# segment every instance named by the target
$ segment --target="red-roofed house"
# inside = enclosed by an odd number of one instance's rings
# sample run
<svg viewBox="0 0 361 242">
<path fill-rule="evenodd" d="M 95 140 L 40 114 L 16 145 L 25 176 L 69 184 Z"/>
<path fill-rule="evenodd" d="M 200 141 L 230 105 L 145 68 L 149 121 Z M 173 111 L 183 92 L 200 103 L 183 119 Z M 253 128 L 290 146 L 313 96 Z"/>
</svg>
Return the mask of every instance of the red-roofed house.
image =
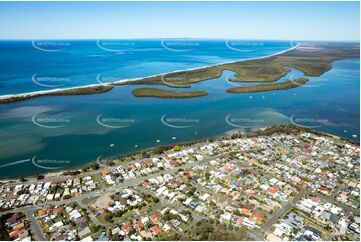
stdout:
<svg viewBox="0 0 361 242">
<path fill-rule="evenodd" d="M 102 176 L 104 177 L 108 175 L 109 175 L 109 171 L 105 170 L 104 169 L 101 173 Z"/>
<path fill-rule="evenodd" d="M 142 223 L 139 221 L 138 220 L 135 224 L 135 228 L 139 230 L 143 228 L 144 227 L 143 223 Z"/>
<path fill-rule="evenodd" d="M 123 223 L 121 229 L 122 227 L 122 229 L 126 234 L 128 232 L 130 228 L 130 224 L 128 223 Z"/>
<path fill-rule="evenodd" d="M 38 211 L 38 216 L 42 216 L 46 215 L 47 211 L 46 209 L 42 209 Z"/>
<path fill-rule="evenodd" d="M 9 237 L 12 238 L 16 237 L 20 234 L 21 234 L 27 230 L 24 229 L 17 229 L 13 231 L 12 230 L 9 234 Z"/>
<path fill-rule="evenodd" d="M 252 196 L 256 195 L 256 192 L 252 190 L 246 190 L 245 192 L 248 196 Z"/>
<path fill-rule="evenodd" d="M 150 182 L 148 181 L 144 181 L 142 184 L 143 187 L 148 188 L 150 186 Z"/>
<path fill-rule="evenodd" d="M 241 226 L 242 222 L 243 224 L 243 219 L 241 218 L 237 218 L 236 223 L 237 226 Z"/>
<path fill-rule="evenodd" d="M 161 233 L 162 231 L 159 227 L 155 225 L 156 226 L 151 227 L 150 229 L 153 234 L 153 235 L 157 235 Z"/>
<path fill-rule="evenodd" d="M 153 215 L 149 215 L 149 219 L 155 224 L 158 224 L 159 222 L 158 216 L 155 214 L 151 214 Z"/>
<path fill-rule="evenodd" d="M 144 160 L 140 162 L 142 163 L 141 164 L 142 168 L 147 168 L 151 166 L 151 165 L 148 161 Z"/>
<path fill-rule="evenodd" d="M 76 185 L 80 185 L 81 181 L 80 178 L 75 178 L 73 181 L 73 185 L 76 186 Z"/>
<path fill-rule="evenodd" d="M 330 194 L 330 193 L 332 189 L 324 186 L 322 186 L 318 189 L 323 193 L 326 194 Z"/>
<path fill-rule="evenodd" d="M 279 152 L 283 155 L 288 155 L 289 153 L 289 151 L 285 149 L 284 149 Z"/>
<path fill-rule="evenodd" d="M 17 223 L 13 225 L 12 226 L 13 231 L 14 230 L 17 229 L 21 229 L 25 226 L 24 223 L 20 222 L 18 223 Z"/>
<path fill-rule="evenodd" d="M 251 213 L 249 209 L 244 209 L 246 208 L 242 209 L 241 209 L 240 213 L 244 215 L 249 216 L 251 215 Z"/>
<path fill-rule="evenodd" d="M 16 213 L 15 213 L 5 221 L 8 223 L 10 223 L 16 221 L 20 216 Z"/>
<path fill-rule="evenodd" d="M 57 215 L 57 214 L 61 213 L 64 209 L 64 206 L 59 206 L 53 209 L 53 213 Z"/>
<path fill-rule="evenodd" d="M 257 223 L 261 223 L 263 220 L 262 216 L 260 214 L 253 212 L 251 216 L 251 218 L 257 222 Z"/>
<path fill-rule="evenodd" d="M 301 186 L 306 187 L 308 186 L 307 182 L 305 180 L 301 179 L 299 183 Z"/>
<path fill-rule="evenodd" d="M 267 192 L 272 193 L 270 194 L 275 194 L 280 191 L 279 190 L 279 189 L 273 187 L 269 187 L 271 188 L 268 188 Z"/>
<path fill-rule="evenodd" d="M 232 178 L 230 177 L 228 177 L 224 179 L 223 182 L 224 184 L 228 186 L 231 182 L 232 180 Z"/>
</svg>

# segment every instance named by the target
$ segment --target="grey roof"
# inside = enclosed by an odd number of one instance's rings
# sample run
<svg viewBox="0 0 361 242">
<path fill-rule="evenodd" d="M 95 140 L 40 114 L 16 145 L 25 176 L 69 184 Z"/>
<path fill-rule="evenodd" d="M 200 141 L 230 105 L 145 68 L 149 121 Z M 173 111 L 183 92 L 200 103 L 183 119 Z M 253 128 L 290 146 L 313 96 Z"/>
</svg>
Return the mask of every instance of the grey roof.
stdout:
<svg viewBox="0 0 361 242">
<path fill-rule="evenodd" d="M 303 224 L 303 218 L 297 214 L 293 212 L 291 212 L 290 214 L 289 212 L 287 219 L 283 222 L 293 228 L 296 228 Z"/>
<path fill-rule="evenodd" d="M 92 232 L 91 231 L 89 228 L 90 227 L 86 227 L 86 228 L 78 233 L 79 236 L 82 237 Z"/>
<path fill-rule="evenodd" d="M 318 230 L 314 228 L 309 226 L 306 226 L 305 225 L 304 230 L 307 230 L 312 231 L 312 232 L 320 237 L 321 237 L 322 233 Z"/>
<path fill-rule="evenodd" d="M 331 216 L 331 213 L 327 212 L 328 211 L 323 211 L 320 215 L 320 217 L 325 218 L 323 219 L 329 220 Z"/>
<path fill-rule="evenodd" d="M 338 223 L 340 219 L 340 217 L 334 214 L 332 214 L 330 218 L 330 220 L 334 223 Z"/>
</svg>

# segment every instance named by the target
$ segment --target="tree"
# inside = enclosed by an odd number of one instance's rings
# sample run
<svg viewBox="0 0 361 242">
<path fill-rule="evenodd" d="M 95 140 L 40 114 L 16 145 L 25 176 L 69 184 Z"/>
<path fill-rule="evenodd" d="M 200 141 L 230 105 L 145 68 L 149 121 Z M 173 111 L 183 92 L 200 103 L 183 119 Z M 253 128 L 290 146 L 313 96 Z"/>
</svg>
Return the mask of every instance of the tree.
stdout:
<svg viewBox="0 0 361 242">
<path fill-rule="evenodd" d="M 164 214 L 163 218 L 166 222 L 167 221 L 173 220 L 179 218 L 177 216 L 173 214 L 168 211 Z"/>
<path fill-rule="evenodd" d="M 13 215 L 12 213 L 7 213 L 7 214 L 0 216 L 0 240 L 3 241 L 10 241 L 11 239 L 9 237 L 9 233 L 7 232 L 7 228 L 5 224 L 6 219 L 7 219 Z"/>
<path fill-rule="evenodd" d="M 145 152 L 143 153 L 142 154 L 142 158 L 150 158 L 151 157 L 149 153 Z"/>
<path fill-rule="evenodd" d="M 98 232 L 100 228 L 98 226 L 94 225 L 93 224 L 90 228 L 90 230 L 94 233 Z"/>
<path fill-rule="evenodd" d="M 100 168 L 100 167 L 98 163 L 93 163 L 90 167 L 92 168 L 90 169 L 97 170 Z"/>
<path fill-rule="evenodd" d="M 135 228 L 131 227 L 128 233 L 129 236 L 133 235 L 136 231 Z"/>
<path fill-rule="evenodd" d="M 211 174 L 207 172 L 206 174 L 205 172 L 205 179 L 208 180 L 209 180 Z"/>
<path fill-rule="evenodd" d="M 124 213 L 124 211 L 119 211 L 121 210 L 117 211 L 114 215 L 116 217 L 121 217 Z"/>
<path fill-rule="evenodd" d="M 37 180 L 41 180 L 44 179 L 44 175 L 39 174 L 38 176 L 37 174 Z"/>
<path fill-rule="evenodd" d="M 120 241 L 120 236 L 117 234 L 113 234 L 111 238 L 113 242 L 114 241 Z"/>
<path fill-rule="evenodd" d="M 105 221 L 109 223 L 112 223 L 113 221 L 113 215 L 111 213 L 107 213 L 104 217 Z"/>
<path fill-rule="evenodd" d="M 195 189 L 194 187 L 186 193 L 188 197 L 193 196 L 196 191 L 196 187 Z"/>
</svg>

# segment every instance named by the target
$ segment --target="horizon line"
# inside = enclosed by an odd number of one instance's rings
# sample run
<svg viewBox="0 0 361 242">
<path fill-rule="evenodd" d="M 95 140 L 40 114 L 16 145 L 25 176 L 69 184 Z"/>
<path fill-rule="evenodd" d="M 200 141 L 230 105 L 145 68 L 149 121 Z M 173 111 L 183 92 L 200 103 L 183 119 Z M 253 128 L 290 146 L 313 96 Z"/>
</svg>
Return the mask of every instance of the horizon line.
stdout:
<svg viewBox="0 0 361 242">
<path fill-rule="evenodd" d="M 264 38 L 266 39 L 250 38 L 225 38 L 221 37 L 213 38 L 203 37 L 205 38 L 191 37 L 174 37 L 170 38 L 164 37 L 155 37 L 135 38 L 130 37 L 128 38 L 14 38 L 4 39 L 0 38 L 0 41 L 53 41 L 57 40 L 80 41 L 84 41 L 89 40 L 87 41 L 108 40 L 184 40 L 188 39 L 195 40 L 238 40 L 261 41 L 300 41 L 327 42 L 355 42 L 360 43 L 360 39 L 356 40 L 348 40 L 344 39 L 334 40 L 329 40 L 309 39 L 305 39 L 301 40 L 297 39 L 270 39 Z"/>
</svg>

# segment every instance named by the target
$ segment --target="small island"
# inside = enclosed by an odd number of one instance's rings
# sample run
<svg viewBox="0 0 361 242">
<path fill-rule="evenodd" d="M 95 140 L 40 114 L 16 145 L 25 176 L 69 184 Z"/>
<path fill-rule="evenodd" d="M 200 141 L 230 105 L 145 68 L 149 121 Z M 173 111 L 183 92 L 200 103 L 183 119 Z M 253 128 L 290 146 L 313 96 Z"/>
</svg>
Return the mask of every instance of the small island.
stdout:
<svg viewBox="0 0 361 242">
<path fill-rule="evenodd" d="M 227 92 L 232 93 L 248 93 L 261 92 L 279 90 L 284 90 L 298 87 L 305 84 L 308 80 L 307 78 L 301 77 L 296 79 L 280 83 L 267 84 L 249 85 L 236 87 L 227 89 Z"/>
<path fill-rule="evenodd" d="M 199 97 L 208 95 L 208 92 L 204 91 L 180 91 L 168 90 L 156 88 L 139 88 L 132 91 L 132 94 L 137 97 L 147 97 L 168 98 L 188 98 Z"/>
</svg>

